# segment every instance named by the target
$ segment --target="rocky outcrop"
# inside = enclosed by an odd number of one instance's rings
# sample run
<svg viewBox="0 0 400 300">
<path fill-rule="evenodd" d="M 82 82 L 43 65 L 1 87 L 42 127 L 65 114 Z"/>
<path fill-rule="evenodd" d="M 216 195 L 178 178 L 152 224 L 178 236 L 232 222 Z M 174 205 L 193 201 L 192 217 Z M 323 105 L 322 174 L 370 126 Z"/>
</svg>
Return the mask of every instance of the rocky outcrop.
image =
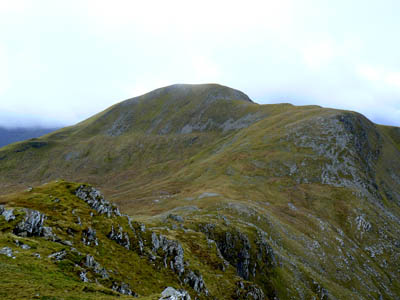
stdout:
<svg viewBox="0 0 400 300">
<path fill-rule="evenodd" d="M 218 250 L 223 259 L 227 261 L 236 268 L 237 275 L 246 280 L 256 280 L 261 286 L 270 288 L 272 286 L 270 281 L 269 276 L 277 265 L 276 257 L 272 248 L 267 241 L 266 234 L 260 230 L 256 230 L 256 237 L 251 239 L 247 234 L 243 233 L 237 229 L 231 228 L 228 230 L 221 228 L 214 224 L 204 224 L 199 227 L 200 231 L 206 235 L 208 239 L 215 242 Z M 260 296 L 260 292 L 253 292 L 256 300 Z M 268 296 L 274 296 L 274 289 L 270 289 Z M 260 289 L 262 293 L 264 292 Z"/>
<path fill-rule="evenodd" d="M 44 231 L 44 227 L 43 224 L 46 218 L 46 216 L 38 211 L 29 209 L 24 209 L 25 213 L 25 216 L 24 220 L 19 223 L 14 229 L 14 234 L 24 237 L 39 236 L 43 236 Z"/>
<path fill-rule="evenodd" d="M 178 241 L 171 240 L 160 234 L 152 233 L 152 251 L 156 254 L 161 257 L 164 264 L 164 267 L 172 269 L 176 273 L 182 278 L 184 283 L 190 286 L 198 293 L 208 295 L 209 293 L 202 276 L 200 273 L 189 269 L 185 269 L 186 264 L 184 260 L 184 251 L 181 245 Z"/>
<path fill-rule="evenodd" d="M 88 254 L 86 256 L 83 264 L 88 268 L 92 270 L 97 274 L 99 274 L 102 278 L 103 279 L 108 279 L 109 277 L 109 275 L 106 269 L 101 266 L 94 258 L 94 257 Z"/>
<path fill-rule="evenodd" d="M 115 241 L 120 245 L 124 247 L 129 250 L 130 248 L 130 239 L 128 233 L 124 232 L 122 227 L 120 225 L 117 233 L 116 229 L 115 231 L 113 224 L 111 230 L 112 231 L 108 234 L 108 238 Z"/>
<path fill-rule="evenodd" d="M 167 239 L 165 236 L 154 233 L 152 235 L 152 240 L 153 252 L 157 253 L 163 257 L 164 266 L 168 268 L 168 266 L 180 276 L 184 273 L 185 269 L 184 264 L 184 252 L 182 247 L 179 242 L 173 240 Z"/>
<path fill-rule="evenodd" d="M 90 186 L 82 185 L 76 190 L 75 194 L 77 197 L 85 201 L 91 208 L 95 210 L 100 214 L 104 214 L 109 217 L 116 216 L 121 216 L 121 214 L 116 206 L 105 199 L 103 195 L 97 190 Z"/>
<path fill-rule="evenodd" d="M 167 287 L 161 294 L 162 297 L 158 299 L 161 300 L 191 300 L 189 293 L 183 290 L 177 290 L 171 287 Z"/>
<path fill-rule="evenodd" d="M 209 293 L 205 285 L 205 283 L 202 276 L 199 272 L 196 272 L 189 270 L 185 276 L 183 280 L 185 284 L 187 284 L 193 288 L 197 293 L 202 293 L 203 291 L 205 295 L 208 295 Z"/>
</svg>

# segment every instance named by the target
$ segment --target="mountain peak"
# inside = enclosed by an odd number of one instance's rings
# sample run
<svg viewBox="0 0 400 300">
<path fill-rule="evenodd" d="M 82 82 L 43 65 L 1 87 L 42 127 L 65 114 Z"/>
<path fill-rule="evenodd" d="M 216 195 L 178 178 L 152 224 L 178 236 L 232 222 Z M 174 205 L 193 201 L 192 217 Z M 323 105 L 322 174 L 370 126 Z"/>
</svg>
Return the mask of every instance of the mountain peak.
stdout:
<svg viewBox="0 0 400 300">
<path fill-rule="evenodd" d="M 238 90 L 225 86 L 213 83 L 207 84 L 175 84 L 159 88 L 137 97 L 131 98 L 121 103 L 129 103 L 142 99 L 146 99 L 146 100 L 161 96 L 172 95 L 176 99 L 183 97 L 198 97 L 204 100 L 240 100 L 249 102 L 253 102 L 248 95 Z"/>
<path fill-rule="evenodd" d="M 110 136 L 118 136 L 130 132 L 163 135 L 171 133 L 185 133 L 220 130 L 224 131 L 246 127 L 259 119 L 260 115 L 256 111 L 258 106 L 243 92 L 224 86 L 216 84 L 175 84 L 154 90 L 143 95 L 123 101 L 92 118 L 82 123 L 84 132 L 89 134 L 104 133 Z"/>
</svg>

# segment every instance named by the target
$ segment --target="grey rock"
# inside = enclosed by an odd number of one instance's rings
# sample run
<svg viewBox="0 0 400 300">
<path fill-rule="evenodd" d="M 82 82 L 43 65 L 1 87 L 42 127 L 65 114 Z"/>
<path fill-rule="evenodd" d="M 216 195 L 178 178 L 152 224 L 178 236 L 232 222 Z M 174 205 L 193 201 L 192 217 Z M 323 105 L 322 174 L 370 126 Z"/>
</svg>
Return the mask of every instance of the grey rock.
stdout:
<svg viewBox="0 0 400 300">
<path fill-rule="evenodd" d="M 85 245 L 90 246 L 92 245 L 97 246 L 98 244 L 98 240 L 96 236 L 96 230 L 95 230 L 90 227 L 89 228 L 82 231 L 82 241 Z"/>
<path fill-rule="evenodd" d="M 24 209 L 25 213 L 25 216 L 24 220 L 19 223 L 14 229 L 14 234 L 25 237 L 38 236 L 43 236 L 43 224 L 46 218 L 46 216 L 38 211 L 30 209 Z"/>
<path fill-rule="evenodd" d="M 52 228 L 50 227 L 43 226 L 42 231 L 42 236 L 47 239 L 54 241 L 60 241 L 60 239 L 52 232 Z"/>
<path fill-rule="evenodd" d="M 61 244 L 69 246 L 73 246 L 73 243 L 71 241 L 67 240 L 63 241 L 61 241 Z"/>
<path fill-rule="evenodd" d="M 184 222 L 184 221 L 183 217 L 175 214 L 169 214 L 168 217 L 170 219 L 180 223 Z"/>
<path fill-rule="evenodd" d="M 198 199 L 201 199 L 211 197 L 217 197 L 221 195 L 217 193 L 205 192 L 198 196 Z"/>
<path fill-rule="evenodd" d="M 112 231 L 108 234 L 108 238 L 115 241 L 116 242 L 120 245 L 124 247 L 129 250 L 130 248 L 130 240 L 129 235 L 125 232 L 124 232 L 122 227 L 120 225 L 118 232 L 115 230 L 113 224 L 111 230 Z"/>
<path fill-rule="evenodd" d="M 170 260 L 170 268 L 180 275 L 181 275 L 185 272 L 184 263 L 184 251 L 180 243 L 174 240 L 171 240 L 162 235 L 158 236 L 155 232 L 152 235 L 152 242 L 153 252 L 162 252 L 159 254 L 163 255 L 164 263 L 165 267 L 167 267 L 167 261 Z"/>
<path fill-rule="evenodd" d="M 158 299 L 161 300 L 191 300 L 189 293 L 184 290 L 177 290 L 171 287 L 167 287 L 161 294 L 162 297 Z"/>
<path fill-rule="evenodd" d="M 94 188 L 89 186 L 82 185 L 76 190 L 75 194 L 77 197 L 85 201 L 91 208 L 95 210 L 100 214 L 105 214 L 109 217 L 116 216 L 121 216 L 121 214 L 116 206 L 105 199 L 103 195 L 99 191 Z"/>
<path fill-rule="evenodd" d="M 120 284 L 119 284 L 116 282 L 114 282 L 112 286 L 112 290 L 116 291 L 117 292 L 125 295 L 136 296 L 138 295 L 131 290 L 129 285 L 123 282 Z"/>
<path fill-rule="evenodd" d="M 68 253 L 64 250 L 61 251 L 57 252 L 56 252 L 48 256 L 48 258 L 55 259 L 53 260 L 59 261 L 63 259 L 64 259 L 64 258 L 67 254 Z"/>
<path fill-rule="evenodd" d="M 199 293 L 203 293 L 207 296 L 209 293 L 208 289 L 206 288 L 205 283 L 201 274 L 197 274 L 193 271 L 189 271 L 185 276 L 184 281 L 185 284 L 187 284 L 192 287 L 195 291 Z"/>
<path fill-rule="evenodd" d="M 15 218 L 15 216 L 13 212 L 14 212 L 14 209 L 7 209 L 3 207 L 0 210 L 2 216 L 4 216 L 6 221 L 8 222 L 14 220 Z"/>
<path fill-rule="evenodd" d="M 31 249 L 31 248 L 30 246 L 23 243 L 18 240 L 13 241 L 15 242 L 15 244 L 25 250 Z"/>
<path fill-rule="evenodd" d="M 15 259 L 15 255 L 14 257 L 13 252 L 11 248 L 9 247 L 2 247 L 4 248 L 0 249 L 0 254 L 2 254 Z"/>
<path fill-rule="evenodd" d="M 94 257 L 88 254 L 85 259 L 84 265 L 90 269 L 94 270 L 94 272 L 102 276 L 103 279 L 108 279 L 109 277 L 107 270 L 100 265 L 94 258 Z"/>
<path fill-rule="evenodd" d="M 241 281 L 240 280 L 237 284 L 236 294 L 239 299 L 239 297 L 251 300 L 263 300 L 265 299 L 265 295 L 262 289 L 257 286 L 257 285 L 249 283 L 245 283 Z M 277 299 L 275 296 L 273 299 Z"/>
<path fill-rule="evenodd" d="M 81 281 L 85 282 L 89 282 L 89 279 L 87 278 L 87 274 L 86 270 L 82 270 L 84 271 L 80 271 L 79 276 L 81 280 Z"/>
</svg>

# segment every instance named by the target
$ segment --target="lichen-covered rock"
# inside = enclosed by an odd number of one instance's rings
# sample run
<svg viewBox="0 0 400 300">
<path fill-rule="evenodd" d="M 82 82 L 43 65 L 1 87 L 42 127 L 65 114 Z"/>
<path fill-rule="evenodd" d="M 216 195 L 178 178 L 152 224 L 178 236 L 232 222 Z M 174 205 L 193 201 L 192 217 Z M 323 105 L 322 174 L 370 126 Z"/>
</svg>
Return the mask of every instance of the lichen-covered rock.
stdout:
<svg viewBox="0 0 400 300">
<path fill-rule="evenodd" d="M 93 246 L 98 246 L 98 240 L 96 236 L 96 230 L 95 230 L 90 227 L 89 228 L 82 231 L 82 241 L 85 245 L 90 246 L 95 245 Z"/>
<path fill-rule="evenodd" d="M 120 225 L 117 233 L 116 229 L 115 231 L 113 224 L 111 230 L 112 231 L 108 234 L 108 238 L 115 241 L 116 242 L 120 245 L 124 247 L 129 250 L 130 248 L 130 240 L 129 235 L 125 232 L 124 232 L 122 227 Z"/>
<path fill-rule="evenodd" d="M 46 218 L 46 216 L 38 211 L 30 209 L 24 209 L 25 213 L 25 217 L 24 220 L 19 223 L 14 229 L 14 234 L 25 237 L 38 236 L 43 236 L 43 224 Z"/>
<path fill-rule="evenodd" d="M 171 287 L 167 287 L 161 294 L 162 297 L 158 299 L 161 300 L 191 300 L 189 293 L 184 290 L 177 290 Z"/>
<path fill-rule="evenodd" d="M 103 195 L 99 191 L 94 188 L 89 186 L 82 185 L 76 190 L 75 194 L 77 197 L 85 201 L 91 208 L 95 210 L 100 214 L 105 214 L 109 217 L 116 216 L 121 216 L 121 214 L 116 206 L 105 199 Z"/>
</svg>

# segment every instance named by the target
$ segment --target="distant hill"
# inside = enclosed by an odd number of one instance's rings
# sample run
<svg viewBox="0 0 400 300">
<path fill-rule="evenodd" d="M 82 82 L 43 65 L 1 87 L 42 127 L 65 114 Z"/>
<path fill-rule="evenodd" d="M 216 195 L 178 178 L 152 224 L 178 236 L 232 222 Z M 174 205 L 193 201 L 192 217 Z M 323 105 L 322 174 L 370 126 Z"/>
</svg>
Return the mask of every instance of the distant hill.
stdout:
<svg viewBox="0 0 400 300">
<path fill-rule="evenodd" d="M 56 128 L 15 128 L 7 129 L 9 128 L 0 127 L 0 147 L 6 146 L 6 145 L 25 140 L 42 136 L 56 130 Z"/>
</svg>

